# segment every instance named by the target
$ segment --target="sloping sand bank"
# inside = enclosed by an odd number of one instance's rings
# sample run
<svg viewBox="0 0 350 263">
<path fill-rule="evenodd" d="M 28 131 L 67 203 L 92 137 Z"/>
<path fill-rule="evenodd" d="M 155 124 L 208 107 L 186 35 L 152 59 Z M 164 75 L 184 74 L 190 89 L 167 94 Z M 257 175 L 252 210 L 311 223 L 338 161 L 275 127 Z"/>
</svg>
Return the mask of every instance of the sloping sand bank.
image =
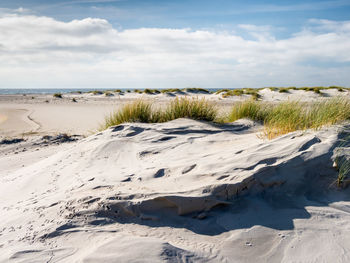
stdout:
<svg viewBox="0 0 350 263">
<path fill-rule="evenodd" d="M 218 126 L 186 119 L 179 119 L 171 122 L 159 124 L 123 124 L 70 144 L 56 153 L 30 165 L 0 175 L 0 245 L 1 251 L 0 260 L 4 262 L 301 262 L 350 262 L 350 194 L 348 189 L 339 190 L 332 184 L 338 174 L 332 166 L 333 151 L 347 131 L 339 132 L 345 127 L 333 127 L 315 132 L 294 132 L 270 141 L 259 138 L 259 126 L 249 121 L 242 121 L 223 126 Z"/>
</svg>

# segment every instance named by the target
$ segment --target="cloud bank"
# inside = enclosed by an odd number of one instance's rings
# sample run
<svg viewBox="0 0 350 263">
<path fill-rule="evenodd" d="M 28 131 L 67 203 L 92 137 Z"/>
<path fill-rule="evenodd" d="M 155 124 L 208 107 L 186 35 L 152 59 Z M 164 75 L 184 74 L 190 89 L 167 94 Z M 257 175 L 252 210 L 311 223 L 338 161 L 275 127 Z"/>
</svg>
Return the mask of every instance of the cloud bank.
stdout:
<svg viewBox="0 0 350 263">
<path fill-rule="evenodd" d="M 1 88 L 36 88 L 65 87 L 70 88 L 97 87 L 144 88 L 148 87 L 161 88 L 196 86 L 212 88 L 257 87 L 276 85 L 339 85 L 350 86 L 350 21 L 334 21 L 313 19 L 299 32 L 285 39 L 275 39 L 272 28 L 267 25 L 262 26 L 252 25 L 238 25 L 237 28 L 249 34 L 252 38 L 246 39 L 234 32 L 222 32 L 202 30 L 157 28 L 143 28 L 128 30 L 117 30 L 105 19 L 89 18 L 67 22 L 58 21 L 49 17 L 13 13 L 0 15 L 0 68 Z"/>
</svg>

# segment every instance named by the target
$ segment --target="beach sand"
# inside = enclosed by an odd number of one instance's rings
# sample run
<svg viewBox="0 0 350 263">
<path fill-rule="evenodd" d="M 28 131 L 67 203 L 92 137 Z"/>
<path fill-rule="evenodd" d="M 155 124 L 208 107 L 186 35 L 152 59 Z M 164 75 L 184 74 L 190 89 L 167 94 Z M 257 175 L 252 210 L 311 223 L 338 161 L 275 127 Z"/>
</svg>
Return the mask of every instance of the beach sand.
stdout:
<svg viewBox="0 0 350 263">
<path fill-rule="evenodd" d="M 260 124 L 247 120 L 240 120 L 230 124 L 220 125 L 186 119 L 179 119 L 165 123 L 151 124 L 127 123 L 94 133 L 105 114 L 125 103 L 138 98 L 133 94 L 123 99 L 81 96 L 75 104 L 68 99 L 45 102 L 47 95 L 33 99 L 15 96 L 10 99 L 0 99 L 0 113 L 8 119 L 0 124 L 2 136 L 9 138 L 9 142 L 0 145 L 0 212 L 0 262 L 295 262 L 350 262 L 350 190 L 336 188 L 337 171 L 333 166 L 335 149 L 343 138 L 350 135 L 348 124 L 327 127 L 317 131 L 296 131 L 271 140 L 262 138 Z M 204 95 L 227 108 L 240 98 L 223 99 L 215 95 Z M 271 94 L 266 90 L 265 100 L 273 100 L 272 96 L 279 96 L 276 100 L 286 100 L 286 95 Z M 159 95 L 151 97 L 162 104 L 173 97 Z M 77 136 L 63 136 L 59 133 L 77 134 Z M 10 138 L 24 139 L 12 142 Z M 344 147 L 344 155 L 350 150 Z"/>
</svg>

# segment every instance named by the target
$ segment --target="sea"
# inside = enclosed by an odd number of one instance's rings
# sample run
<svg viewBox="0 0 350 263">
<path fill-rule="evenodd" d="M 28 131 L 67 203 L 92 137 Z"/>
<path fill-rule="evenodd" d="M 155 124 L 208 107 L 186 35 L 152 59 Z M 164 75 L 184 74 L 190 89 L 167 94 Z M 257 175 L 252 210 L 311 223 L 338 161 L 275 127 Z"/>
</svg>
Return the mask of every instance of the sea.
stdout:
<svg viewBox="0 0 350 263">
<path fill-rule="evenodd" d="M 50 89 L 46 89 L 42 88 L 44 89 L 0 89 L 0 95 L 4 95 L 25 94 L 49 94 L 60 93 L 64 94 L 64 93 L 83 92 L 87 92 L 97 90 L 105 91 L 109 90 L 109 91 L 118 89 L 104 88 L 97 88 L 99 89 L 93 88 L 95 89 L 85 88 L 81 89 L 77 88 L 76 89 L 66 88 L 59 89 L 55 88 Z M 212 92 L 219 90 L 218 88 L 209 88 L 211 89 L 206 89 Z M 120 90 L 124 91 L 129 90 L 134 90 L 132 89 L 125 89 L 121 88 Z M 142 90 L 144 89 L 140 89 L 138 90 Z"/>
</svg>

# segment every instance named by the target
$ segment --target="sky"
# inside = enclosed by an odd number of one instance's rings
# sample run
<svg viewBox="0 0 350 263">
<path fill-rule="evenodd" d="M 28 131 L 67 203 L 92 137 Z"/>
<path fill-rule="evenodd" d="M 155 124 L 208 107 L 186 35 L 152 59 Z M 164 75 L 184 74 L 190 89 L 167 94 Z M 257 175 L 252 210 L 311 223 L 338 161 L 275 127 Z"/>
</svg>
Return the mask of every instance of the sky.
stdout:
<svg viewBox="0 0 350 263">
<path fill-rule="evenodd" d="M 161 0 L 0 0 L 0 88 L 179 88 L 190 87 L 213 88 L 229 88 L 281 86 L 327 86 L 334 85 L 350 87 L 350 0 L 326 0 L 322 1 L 306 0 L 282 1 L 270 0 L 266 1 L 250 0 L 181 0 L 175 1 Z"/>
</svg>

